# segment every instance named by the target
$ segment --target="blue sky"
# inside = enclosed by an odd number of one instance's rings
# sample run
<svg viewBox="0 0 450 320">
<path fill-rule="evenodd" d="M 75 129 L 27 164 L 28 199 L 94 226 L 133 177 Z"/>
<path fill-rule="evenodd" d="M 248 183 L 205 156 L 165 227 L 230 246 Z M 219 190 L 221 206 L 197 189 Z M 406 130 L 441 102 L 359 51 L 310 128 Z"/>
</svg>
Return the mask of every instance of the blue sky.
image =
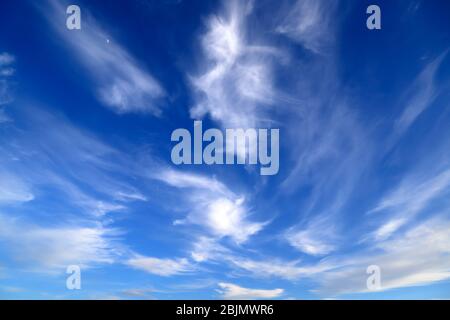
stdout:
<svg viewBox="0 0 450 320">
<path fill-rule="evenodd" d="M 76 1 L 81 9 L 81 30 L 66 30 L 65 1 L 3 1 L 0 12 L 0 298 L 65 299 L 212 299 L 231 298 L 320 299 L 435 299 L 450 298 L 450 55 L 450 3 L 446 1 L 280 1 Z M 280 128 L 280 170 L 276 176 L 260 176 L 258 167 L 247 165 L 174 165 L 171 161 L 171 132 L 178 128 L 192 129 L 194 120 L 203 120 L 204 128 Z M 382 30 L 366 29 L 366 8 L 372 3 L 381 7 Z M 66 267 L 75 264 L 81 267 L 82 290 L 66 289 Z M 377 292 L 366 289 L 367 269 L 372 264 L 380 267 L 381 287 Z"/>
</svg>

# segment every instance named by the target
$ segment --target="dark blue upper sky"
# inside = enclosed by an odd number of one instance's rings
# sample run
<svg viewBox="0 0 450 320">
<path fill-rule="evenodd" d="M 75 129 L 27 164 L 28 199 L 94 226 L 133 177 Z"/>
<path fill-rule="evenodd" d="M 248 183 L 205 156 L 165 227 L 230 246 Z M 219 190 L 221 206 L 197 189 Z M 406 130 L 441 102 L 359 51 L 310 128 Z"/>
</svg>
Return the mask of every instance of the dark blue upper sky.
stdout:
<svg viewBox="0 0 450 320">
<path fill-rule="evenodd" d="M 276 298 L 280 299 L 343 298 L 449 298 L 450 286 L 450 196 L 450 76 L 450 2 L 443 0 L 386 1 L 314 0 L 280 1 L 185 1 L 181 0 L 87 1 L 1 1 L 0 8 L 0 298 L 160 298 Z M 280 128 L 280 171 L 274 176 L 261 176 L 256 165 L 174 165 L 171 160 L 171 133 L 179 127 L 192 131 L 194 120 L 202 120 L 205 128 Z M 66 267 L 77 264 L 82 270 L 82 290 L 66 289 Z M 81 8 L 81 30 L 66 29 L 66 7 L 73 3 Z M 368 30 L 366 8 L 373 3 L 381 8 L 381 30 Z M 373 292 L 366 287 L 367 268 L 373 264 L 381 269 L 381 288 Z"/>
</svg>

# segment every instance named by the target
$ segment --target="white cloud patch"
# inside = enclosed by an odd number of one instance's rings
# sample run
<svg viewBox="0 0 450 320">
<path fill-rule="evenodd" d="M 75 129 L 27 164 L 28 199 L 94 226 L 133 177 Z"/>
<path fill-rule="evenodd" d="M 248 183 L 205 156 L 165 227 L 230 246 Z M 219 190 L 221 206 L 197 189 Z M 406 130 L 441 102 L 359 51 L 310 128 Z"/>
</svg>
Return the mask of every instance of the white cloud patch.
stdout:
<svg viewBox="0 0 450 320">
<path fill-rule="evenodd" d="M 151 299 L 152 297 L 151 295 L 156 291 L 152 289 L 126 289 L 121 292 L 121 294 L 126 296 L 129 297 L 138 297 L 142 298 Z"/>
<path fill-rule="evenodd" d="M 0 124 L 3 123 L 11 122 L 12 121 L 11 118 L 7 115 L 3 109 L 0 109 Z"/>
<path fill-rule="evenodd" d="M 235 300 L 241 299 L 245 300 L 258 299 L 271 299 L 280 297 L 284 293 L 284 289 L 269 289 L 271 290 L 263 289 L 252 289 L 239 286 L 234 284 L 228 283 L 218 283 L 220 288 L 218 291 L 222 296 L 223 299 L 232 299 L 230 300 L 237 299 Z"/>
<path fill-rule="evenodd" d="M 101 102 L 119 114 L 132 112 L 149 113 L 158 116 L 161 112 L 158 104 L 165 93 L 162 87 L 154 77 L 145 71 L 145 67 L 137 62 L 128 52 L 103 31 L 89 15 L 85 8 L 83 12 L 83 22 L 81 32 L 74 30 L 67 30 L 65 24 L 59 19 L 55 19 L 56 16 L 66 17 L 65 8 L 62 4 L 56 1 L 51 1 L 52 10 L 42 9 L 48 12 L 47 17 L 57 31 L 76 53 L 78 59 L 82 62 L 93 78 L 97 86 L 96 94 Z"/>
<path fill-rule="evenodd" d="M 141 256 L 137 256 L 130 259 L 125 263 L 134 268 L 153 274 L 161 276 L 171 276 L 191 272 L 192 268 L 188 260 L 184 258 L 178 259 L 163 259 L 152 257 Z"/>
<path fill-rule="evenodd" d="M 290 245 L 302 252 L 312 255 L 325 255 L 335 250 L 335 244 L 337 241 L 337 233 L 334 221 L 330 222 L 325 219 L 320 217 L 317 217 L 310 220 L 306 228 L 300 228 L 296 227 L 292 228 L 286 232 L 285 236 Z"/>
<path fill-rule="evenodd" d="M 344 294 L 370 292 L 366 285 L 369 276 L 366 272 L 368 266 L 373 265 L 379 266 L 381 270 L 381 290 L 387 290 L 404 287 L 426 285 L 450 278 L 450 222 L 441 218 L 434 218 L 423 222 L 411 228 L 403 234 L 399 234 L 388 240 L 378 242 L 374 246 L 365 248 L 344 256 L 336 255 L 319 261 L 315 263 L 303 263 L 299 261 L 287 261 L 270 258 L 256 260 L 224 254 L 221 260 L 232 265 L 237 270 L 247 271 L 249 276 L 264 278 L 280 278 L 292 281 L 297 281 L 301 279 L 310 279 L 318 282 L 319 287 L 314 292 L 324 295 L 334 297 Z"/>
<path fill-rule="evenodd" d="M 115 198 L 121 201 L 129 202 L 130 201 L 146 201 L 149 199 L 148 198 L 139 192 L 134 191 L 134 192 L 117 191 L 115 195 Z"/>
<path fill-rule="evenodd" d="M 301 231 L 289 233 L 287 236 L 288 241 L 292 246 L 305 253 L 313 255 L 322 255 L 330 253 L 334 249 L 333 245 L 326 242 L 321 239 L 321 234 L 314 232 L 310 230 L 301 230 Z"/>
<path fill-rule="evenodd" d="M 434 60 L 428 64 L 414 81 L 405 94 L 407 98 L 406 102 L 406 106 L 396 124 L 397 135 L 402 133 L 408 129 L 415 121 L 433 102 L 439 93 L 438 89 L 434 82 L 435 75 L 445 57 L 447 56 L 448 49 Z"/>
<path fill-rule="evenodd" d="M 207 31 L 202 37 L 202 46 L 207 59 L 203 63 L 203 67 L 206 71 L 200 75 L 191 77 L 191 81 L 197 97 L 195 106 L 190 109 L 192 118 L 200 118 L 208 114 L 215 120 L 221 123 L 223 127 L 254 128 L 258 122 L 264 118 L 264 108 L 271 103 L 275 95 L 272 83 L 272 69 L 271 65 L 277 56 L 279 59 L 280 52 L 271 47 L 251 43 L 246 32 L 246 19 L 251 13 L 252 9 L 251 2 L 242 1 L 226 1 L 225 10 L 219 15 L 213 15 L 208 19 Z"/>
<path fill-rule="evenodd" d="M 9 53 L 5 52 L 0 53 L 0 124 L 10 122 L 12 121 L 10 117 L 5 113 L 4 106 L 14 101 L 12 90 L 13 92 L 12 83 L 10 77 L 15 74 L 15 69 L 13 68 L 13 64 L 15 61 L 15 57 Z"/>
<path fill-rule="evenodd" d="M 365 271 L 369 265 L 376 265 L 380 267 L 381 275 L 381 290 L 387 290 L 404 287 L 425 285 L 450 278 L 450 224 L 448 220 L 432 219 L 417 225 L 403 234 L 377 244 L 375 253 L 361 253 L 356 257 L 342 260 L 336 264 L 342 266 L 321 275 L 321 292 L 328 294 L 340 294 L 358 292 L 368 292 L 366 282 L 368 275 Z"/>
<path fill-rule="evenodd" d="M 209 190 L 212 192 L 215 192 L 219 194 L 231 194 L 230 192 L 224 184 L 214 178 L 211 178 L 197 174 L 167 169 L 161 173 L 154 176 L 155 178 L 160 180 L 171 186 L 178 188 L 191 188 Z"/>
<path fill-rule="evenodd" d="M 246 199 L 242 196 L 237 196 L 222 183 L 214 179 L 191 173 L 187 173 L 171 170 L 166 170 L 154 177 L 174 187 L 188 190 L 185 196 L 188 203 L 190 214 L 184 219 L 175 221 L 175 224 L 194 224 L 203 226 L 212 235 L 218 237 L 229 237 L 238 243 L 243 243 L 251 236 L 257 233 L 264 227 L 265 223 L 252 222 L 248 220 L 248 210 L 244 203 Z"/>
<path fill-rule="evenodd" d="M 386 239 L 388 238 L 407 222 L 407 219 L 403 218 L 394 218 L 387 221 L 380 226 L 374 233 L 374 237 L 377 241 Z"/>
<path fill-rule="evenodd" d="M 0 107 L 1 107 L 10 103 L 14 100 L 12 94 L 12 90 L 10 81 L 3 79 L 0 78 Z M 0 110 L 4 110 L 2 109 L 0 109 Z"/>
<path fill-rule="evenodd" d="M 217 239 L 215 238 L 202 236 L 194 241 L 193 247 L 191 251 L 191 256 L 194 261 L 198 262 L 202 262 L 210 260 L 217 260 L 221 259 L 223 255 L 228 254 L 229 250 L 217 243 Z"/>
<path fill-rule="evenodd" d="M 2 252 L 21 261 L 26 268 L 45 273 L 72 264 L 87 266 L 115 262 L 121 259 L 123 245 L 118 237 L 119 230 L 109 226 L 115 222 L 115 217 L 108 214 L 128 210 L 133 201 L 141 201 L 147 198 L 129 183 L 133 181 L 127 178 L 134 176 L 133 163 L 128 156 L 104 143 L 89 133 L 76 127 L 60 116 L 55 116 L 46 112 L 43 108 L 28 107 L 22 109 L 20 123 L 3 128 L 0 138 L 0 205 L 5 214 L 0 216 L 0 238 Z M 48 219 L 52 216 L 58 218 L 56 223 L 50 224 Z"/>
<path fill-rule="evenodd" d="M 369 213 L 375 213 L 385 211 L 390 211 L 389 219 L 385 221 L 378 228 L 373 235 L 376 240 L 384 240 L 426 208 L 432 201 L 447 194 L 450 184 L 450 170 L 447 169 L 429 178 L 424 179 L 419 177 L 409 176 L 398 186 L 379 202 L 375 208 L 369 211 Z"/>
<path fill-rule="evenodd" d="M 94 207 L 93 214 L 97 216 L 102 216 L 110 212 L 119 211 L 126 209 L 126 207 L 122 205 L 118 204 L 116 204 L 106 203 L 102 201 L 98 201 Z"/>
<path fill-rule="evenodd" d="M 332 30 L 333 26 L 332 23 L 335 16 L 333 11 L 337 1 L 315 0 L 297 0 L 293 6 L 289 6 L 288 12 L 283 11 L 281 21 L 276 30 L 277 33 L 283 34 L 300 43 L 306 48 L 316 53 L 326 53 L 328 48 L 332 45 L 334 32 Z"/>
<path fill-rule="evenodd" d="M 420 182 L 416 180 L 406 179 L 396 188 L 384 198 L 381 201 L 375 208 L 369 212 L 376 212 L 397 207 L 405 207 L 407 204 L 407 210 L 404 211 L 415 212 L 420 211 L 429 201 L 446 189 L 450 183 L 450 170 L 445 170 L 435 176 Z"/>
<path fill-rule="evenodd" d="M 84 213 L 96 217 L 100 217 L 110 212 L 124 211 L 130 202 L 147 199 L 138 190 L 131 185 L 127 177 L 134 173 L 131 159 L 119 150 L 114 149 L 89 133 L 74 126 L 62 117 L 55 116 L 41 109 L 34 108 L 29 106 L 23 117 L 23 124 L 19 133 L 13 128 L 6 128 L 3 135 L 0 139 L 0 178 L 0 202 L 25 202 L 33 199 L 52 195 L 48 190 L 60 192 L 58 201 L 66 201 L 65 206 L 67 210 L 70 206 L 77 207 Z"/>
</svg>

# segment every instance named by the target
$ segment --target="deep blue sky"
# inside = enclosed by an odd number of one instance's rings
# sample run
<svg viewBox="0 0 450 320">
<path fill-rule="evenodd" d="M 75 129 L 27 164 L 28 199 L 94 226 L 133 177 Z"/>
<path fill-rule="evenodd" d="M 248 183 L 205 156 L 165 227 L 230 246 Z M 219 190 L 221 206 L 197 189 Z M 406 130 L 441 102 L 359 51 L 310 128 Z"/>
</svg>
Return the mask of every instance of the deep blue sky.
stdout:
<svg viewBox="0 0 450 320">
<path fill-rule="evenodd" d="M 326 298 L 450 298 L 450 105 L 450 3 L 444 0 L 384 1 L 176 1 L 76 1 L 81 10 L 81 30 L 66 30 L 65 1 L 3 1 L 0 5 L 0 298 L 124 299 L 231 298 L 321 299 Z M 204 128 L 280 128 L 280 170 L 276 176 L 260 176 L 258 166 L 220 165 L 173 165 L 170 156 L 172 131 L 182 127 L 192 131 L 194 120 L 203 120 Z M 82 290 L 66 290 L 66 267 L 77 264 L 82 270 Z M 366 29 L 366 7 L 376 3 L 381 9 L 382 30 Z M 381 290 L 368 292 L 366 268 L 375 264 L 381 269 Z"/>
</svg>

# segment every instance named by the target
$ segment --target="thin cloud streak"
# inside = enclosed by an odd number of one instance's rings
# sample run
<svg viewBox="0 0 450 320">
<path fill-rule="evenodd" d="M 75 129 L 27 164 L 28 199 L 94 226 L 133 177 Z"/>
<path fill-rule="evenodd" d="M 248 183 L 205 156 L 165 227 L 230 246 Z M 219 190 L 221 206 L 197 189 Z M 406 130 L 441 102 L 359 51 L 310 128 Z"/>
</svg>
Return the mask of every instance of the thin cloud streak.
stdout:
<svg viewBox="0 0 450 320">
<path fill-rule="evenodd" d="M 26 221 L 15 219 L 0 213 L 0 239 L 9 243 L 7 250 L 19 261 L 23 263 L 29 268 L 46 273 L 53 270 L 64 269 L 69 265 L 75 264 L 86 268 L 100 264 L 111 264 L 116 260 L 121 249 L 116 242 L 117 230 L 104 228 L 100 226 L 87 226 L 72 224 L 62 224 L 59 226 L 44 226 Z"/>
<path fill-rule="evenodd" d="M 240 300 L 269 299 L 278 298 L 284 293 L 284 289 L 269 289 L 271 290 L 263 289 L 254 289 L 242 287 L 234 284 L 221 282 L 217 285 L 221 288 L 217 290 L 221 295 L 223 299 Z"/>
<path fill-rule="evenodd" d="M 153 257 L 141 256 L 136 256 L 126 261 L 126 264 L 134 268 L 153 274 L 161 276 L 171 276 L 185 273 L 193 271 L 187 259 L 183 258 L 179 259 L 162 259 Z"/>
<path fill-rule="evenodd" d="M 314 0 L 297 0 L 293 6 L 289 7 L 289 11 L 281 14 L 280 22 L 276 29 L 277 33 L 284 35 L 301 44 L 307 49 L 317 54 L 327 54 L 329 49 L 333 45 L 334 37 L 333 27 L 335 27 L 333 19 L 335 18 L 334 10 L 337 6 L 338 1 Z"/>
<path fill-rule="evenodd" d="M 406 105 L 401 115 L 395 124 L 396 133 L 399 135 L 405 132 L 426 109 L 432 105 L 439 93 L 439 89 L 434 82 L 436 74 L 441 64 L 447 55 L 448 49 L 444 52 L 426 66 L 414 81 L 410 88 L 408 90 L 406 94 L 408 98 Z"/>
</svg>

